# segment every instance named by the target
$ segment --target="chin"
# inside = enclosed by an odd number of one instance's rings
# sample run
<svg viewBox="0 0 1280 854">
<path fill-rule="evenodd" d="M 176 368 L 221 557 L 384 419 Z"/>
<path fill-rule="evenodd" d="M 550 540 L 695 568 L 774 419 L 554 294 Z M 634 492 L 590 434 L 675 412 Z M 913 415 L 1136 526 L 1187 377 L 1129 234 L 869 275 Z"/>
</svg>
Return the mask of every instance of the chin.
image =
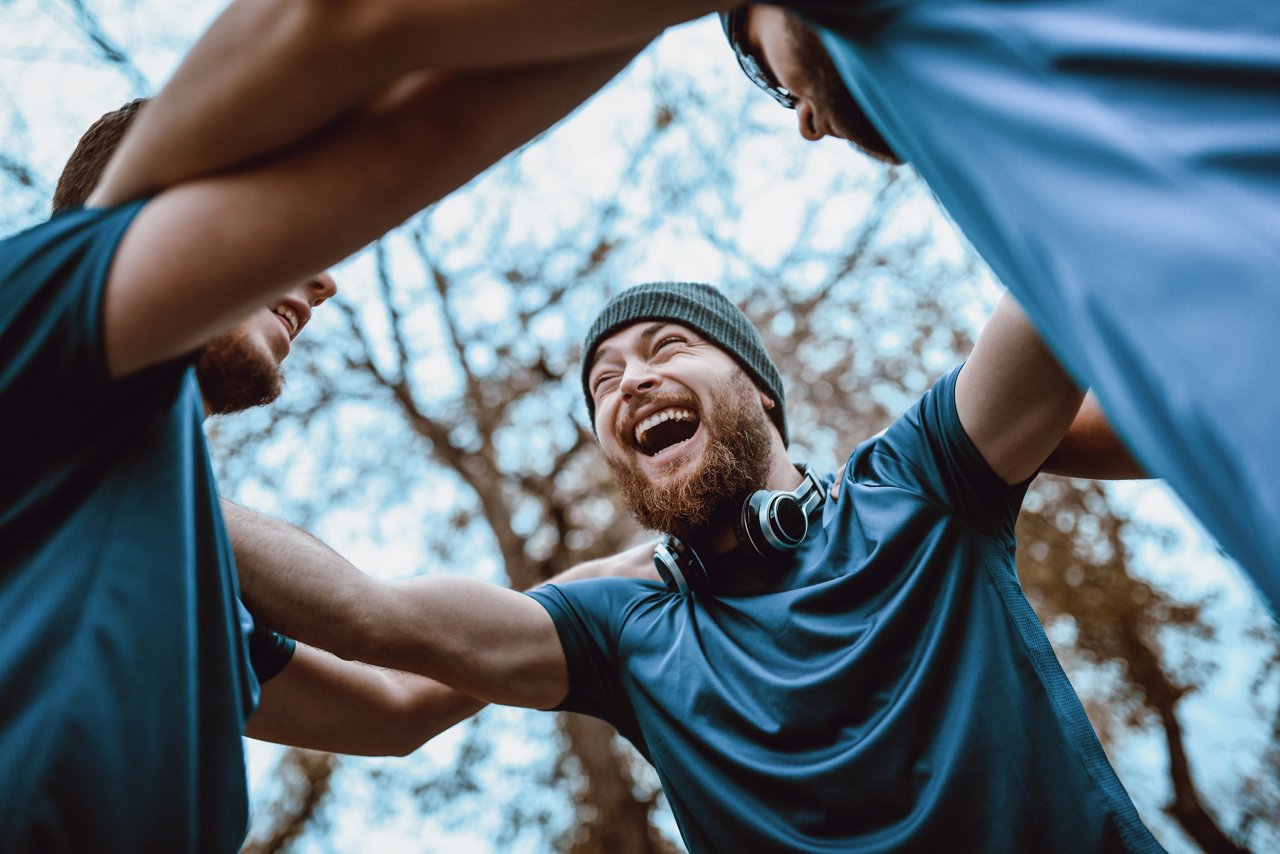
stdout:
<svg viewBox="0 0 1280 854">
<path fill-rule="evenodd" d="M 253 345 L 251 339 L 234 331 L 211 342 L 196 356 L 195 367 L 202 394 L 212 414 L 227 414 L 271 403 L 279 396 L 283 388 L 283 377 L 277 360 Z"/>
</svg>

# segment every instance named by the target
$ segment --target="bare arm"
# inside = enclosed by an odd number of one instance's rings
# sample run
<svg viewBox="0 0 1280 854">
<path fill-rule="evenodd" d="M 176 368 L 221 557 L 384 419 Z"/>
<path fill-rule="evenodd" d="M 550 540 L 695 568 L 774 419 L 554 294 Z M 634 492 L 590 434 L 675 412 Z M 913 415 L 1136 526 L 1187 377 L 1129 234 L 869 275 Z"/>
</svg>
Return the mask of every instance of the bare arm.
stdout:
<svg viewBox="0 0 1280 854">
<path fill-rule="evenodd" d="M 260 706 L 246 727 L 246 736 L 298 747 L 355 755 L 407 755 L 434 736 L 479 711 L 486 704 L 423 676 L 381 669 L 341 659 L 300 643 L 290 663 L 278 674 L 263 685 Z"/>
<path fill-rule="evenodd" d="M 547 709 L 557 704 L 568 691 L 566 660 L 551 618 L 537 602 L 515 591 L 466 579 L 432 575 L 389 583 L 365 575 L 320 541 L 291 526 L 223 501 L 223 511 L 232 540 L 245 603 L 258 619 L 297 640 L 330 651 L 340 657 L 427 676 L 484 701 Z"/>
<path fill-rule="evenodd" d="M 300 643 L 287 667 L 263 685 L 260 706 L 246 728 L 246 736 L 298 747 L 355 755 L 407 755 L 433 737 L 484 708 L 484 702 L 422 675 L 373 667 L 359 661 L 349 661 Z M 598 577 L 658 578 L 652 562 L 653 543 L 647 542 L 610 557 L 584 562 L 556 576 L 555 583 Z M 258 567 L 257 559 L 246 553 L 245 543 L 257 541 L 264 546 L 282 532 L 291 541 L 312 540 L 301 547 L 309 551 L 319 544 L 296 528 L 272 532 L 270 526 L 280 525 L 225 501 L 223 505 L 239 549 L 238 561 Z M 293 553 L 290 543 L 278 542 L 283 554 Z M 330 561 L 337 556 L 328 551 Z"/>
<path fill-rule="evenodd" d="M 623 551 L 617 554 L 581 563 L 557 575 L 551 582 L 559 584 L 587 578 L 604 577 L 631 577 L 659 581 L 660 577 L 657 572 L 653 559 L 655 541 L 646 541 Z"/>
<path fill-rule="evenodd" d="M 583 61 L 514 71 L 478 71 L 451 76 L 423 74 L 405 81 L 373 110 L 352 116 L 284 154 L 239 171 L 181 183 L 155 197 L 131 225 L 118 250 L 108 280 L 104 306 L 105 343 L 110 373 L 121 376 L 190 351 L 296 284 L 361 248 L 423 207 L 449 193 L 558 118 L 623 67 L 629 53 Z M 116 201 L 111 192 L 100 188 L 92 202 Z M 144 120 L 155 105 L 149 105 L 139 117 Z"/>
<path fill-rule="evenodd" d="M 1151 477 L 1131 454 L 1113 430 L 1094 394 L 1089 392 L 1077 416 L 1068 432 L 1044 464 L 1043 471 L 1064 476 L 1107 480 L 1128 479 L 1141 479 Z"/>
<path fill-rule="evenodd" d="M 636 51 L 668 26 L 727 5 L 723 0 L 655 0 L 648 2 L 557 0 L 323 0 L 235 0 L 201 38 L 132 133 L 108 173 L 98 203 L 119 202 L 184 180 L 281 153 L 342 117 L 362 109 L 405 74 L 425 68 L 443 70 L 532 66 Z M 599 80 L 549 118 L 553 122 L 603 82 Z M 502 111 L 491 110 L 494 121 Z"/>
<path fill-rule="evenodd" d="M 222 507 L 235 552 L 243 596 L 251 611 L 269 625 L 299 640 L 347 659 L 422 674 L 485 701 L 539 708 L 555 707 L 568 691 L 567 666 L 557 632 L 547 612 L 531 598 L 505 588 L 460 578 L 432 576 L 387 583 L 367 576 L 323 543 L 299 529 L 223 500 Z M 607 558 L 587 562 L 556 576 L 555 583 L 600 576 L 657 577 L 652 564 L 652 542 Z M 453 713 L 446 709 L 431 712 L 440 721 Z"/>
<path fill-rule="evenodd" d="M 957 380 L 956 405 L 962 426 L 992 470 L 1008 484 L 1020 483 L 1035 473 L 1061 441 L 1076 418 L 1084 396 L 1044 344 L 1016 302 L 1006 294 L 995 309 Z"/>
</svg>

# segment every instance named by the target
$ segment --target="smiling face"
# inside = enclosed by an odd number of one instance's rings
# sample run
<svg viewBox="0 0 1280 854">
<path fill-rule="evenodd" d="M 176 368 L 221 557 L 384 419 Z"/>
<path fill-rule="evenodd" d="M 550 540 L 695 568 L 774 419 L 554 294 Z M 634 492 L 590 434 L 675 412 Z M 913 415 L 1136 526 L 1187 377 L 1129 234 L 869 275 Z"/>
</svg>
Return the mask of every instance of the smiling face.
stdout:
<svg viewBox="0 0 1280 854">
<path fill-rule="evenodd" d="M 283 387 L 280 365 L 290 352 L 292 342 L 309 321 L 313 309 L 335 294 L 337 289 L 333 277 L 326 272 L 291 290 L 276 302 L 259 310 L 203 347 L 196 357 L 195 369 L 208 414 L 226 414 L 269 403 L 278 397 Z"/>
<path fill-rule="evenodd" d="M 765 412 L 772 403 L 728 354 L 683 325 L 665 321 L 643 321 L 625 327 L 604 340 L 596 350 L 587 384 L 595 404 L 595 426 L 601 447 L 632 514 L 646 527 L 693 539 L 731 523 L 745 497 L 768 482 L 775 448 L 782 448 L 781 438 Z"/>
</svg>

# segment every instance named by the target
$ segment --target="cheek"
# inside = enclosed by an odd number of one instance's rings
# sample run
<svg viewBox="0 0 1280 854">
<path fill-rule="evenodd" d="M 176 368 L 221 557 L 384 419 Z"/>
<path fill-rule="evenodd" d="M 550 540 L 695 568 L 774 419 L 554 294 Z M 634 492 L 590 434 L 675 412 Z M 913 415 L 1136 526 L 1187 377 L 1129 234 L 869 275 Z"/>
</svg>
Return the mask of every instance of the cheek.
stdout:
<svg viewBox="0 0 1280 854">
<path fill-rule="evenodd" d="M 287 330 L 276 316 L 268 310 L 253 316 L 246 324 L 247 337 L 254 347 L 278 363 L 288 354 L 290 347 Z"/>
<path fill-rule="evenodd" d="M 610 456 L 616 458 L 621 450 L 616 431 L 617 419 L 619 415 L 618 406 L 613 397 L 606 397 L 595 409 L 594 427 L 598 442 L 605 453 Z"/>
</svg>

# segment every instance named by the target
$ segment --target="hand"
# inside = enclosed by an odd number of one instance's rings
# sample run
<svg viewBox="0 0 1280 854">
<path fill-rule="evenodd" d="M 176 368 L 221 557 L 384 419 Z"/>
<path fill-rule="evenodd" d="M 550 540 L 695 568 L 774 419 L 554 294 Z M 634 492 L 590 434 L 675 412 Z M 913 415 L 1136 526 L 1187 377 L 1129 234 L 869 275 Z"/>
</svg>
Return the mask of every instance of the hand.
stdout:
<svg viewBox="0 0 1280 854">
<path fill-rule="evenodd" d="M 832 501 L 838 501 L 840 489 L 844 476 L 847 462 L 840 470 L 838 475 L 830 487 L 829 494 Z"/>
</svg>

